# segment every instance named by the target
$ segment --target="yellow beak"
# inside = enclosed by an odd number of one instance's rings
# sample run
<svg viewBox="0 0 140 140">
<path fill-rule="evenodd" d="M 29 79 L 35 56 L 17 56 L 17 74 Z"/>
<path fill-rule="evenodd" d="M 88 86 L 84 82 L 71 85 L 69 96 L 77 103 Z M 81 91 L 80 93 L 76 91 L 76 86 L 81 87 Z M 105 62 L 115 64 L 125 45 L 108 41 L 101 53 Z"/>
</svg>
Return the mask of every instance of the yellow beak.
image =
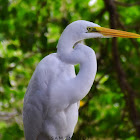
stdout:
<svg viewBox="0 0 140 140">
<path fill-rule="evenodd" d="M 95 29 L 97 33 L 98 32 L 104 35 L 105 36 L 115 37 L 130 38 L 140 38 L 140 35 L 135 33 L 131 33 L 129 32 L 123 31 L 112 29 L 101 27 L 93 27 L 95 32 Z M 91 28 L 90 29 L 91 31 Z"/>
</svg>

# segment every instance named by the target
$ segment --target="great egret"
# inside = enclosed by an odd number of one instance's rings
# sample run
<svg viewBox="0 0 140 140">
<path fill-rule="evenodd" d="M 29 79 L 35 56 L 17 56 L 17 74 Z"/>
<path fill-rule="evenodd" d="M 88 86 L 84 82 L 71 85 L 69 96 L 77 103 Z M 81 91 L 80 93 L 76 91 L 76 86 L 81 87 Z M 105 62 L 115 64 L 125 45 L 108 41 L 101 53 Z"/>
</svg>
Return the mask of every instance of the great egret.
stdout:
<svg viewBox="0 0 140 140">
<path fill-rule="evenodd" d="M 71 139 L 76 124 L 78 119 L 78 115 L 79 101 L 85 97 L 89 91 L 93 83 L 95 76 L 97 68 L 96 56 L 94 51 L 89 47 L 85 45 L 80 43 L 81 40 L 91 38 L 99 38 L 113 37 L 136 38 L 140 38 L 140 35 L 132 33 L 110 29 L 104 28 L 94 23 L 82 20 L 80 20 L 72 23 L 66 27 L 61 36 L 58 43 L 57 48 L 57 53 L 50 54 L 41 60 L 36 69 L 31 79 L 26 92 L 24 100 L 23 116 L 24 130 L 26 140 L 49 140 L 58 139 L 65 140 Z M 75 73 L 74 64 L 80 64 L 80 70 L 76 76 Z"/>
</svg>

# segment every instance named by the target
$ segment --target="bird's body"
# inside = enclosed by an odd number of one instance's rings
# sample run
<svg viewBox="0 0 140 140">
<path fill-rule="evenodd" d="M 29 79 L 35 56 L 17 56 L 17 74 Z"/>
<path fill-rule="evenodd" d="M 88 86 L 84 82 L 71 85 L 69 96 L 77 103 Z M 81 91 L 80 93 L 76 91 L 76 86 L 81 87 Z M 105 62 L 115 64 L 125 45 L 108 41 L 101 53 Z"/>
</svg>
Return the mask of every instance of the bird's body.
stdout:
<svg viewBox="0 0 140 140">
<path fill-rule="evenodd" d="M 71 89 L 75 86 L 72 83 L 69 91 L 64 92 L 66 90 L 62 88 L 68 85 L 65 84 L 69 84 L 71 80 L 75 80 L 76 77 L 75 72 L 74 65 L 65 63 L 66 62 L 61 61 L 56 52 L 55 54 L 51 54 L 43 59 L 41 61 L 38 65 L 32 77 L 25 96 L 24 103 L 24 111 L 23 115 L 25 119 L 24 122 L 24 127 L 26 128 L 25 132 L 26 136 L 30 140 L 36 140 L 33 138 L 38 137 L 38 140 L 42 140 L 42 136 L 44 140 L 55 139 L 61 138 L 62 140 L 66 138 L 69 139 L 71 138 L 76 124 L 78 119 L 78 113 L 79 103 L 80 99 L 76 100 L 77 101 L 72 102 L 72 98 L 76 95 L 75 92 L 77 93 L 80 92 L 85 93 L 81 99 L 83 98 L 88 91 L 84 91 L 84 85 L 82 88 L 82 84 L 86 84 L 87 80 L 83 81 L 84 83 L 81 81 L 79 81 L 79 85 L 80 86 L 75 89 Z M 95 55 L 92 49 L 88 48 L 91 52 L 91 56 L 87 57 L 87 61 L 89 61 L 87 64 L 86 60 L 83 64 L 87 65 L 87 66 L 91 64 L 94 60 Z M 85 73 L 87 70 L 87 76 L 88 74 L 90 77 L 90 73 L 94 74 L 94 68 L 92 67 L 90 72 L 89 68 L 90 67 L 85 67 Z M 93 76 L 90 81 L 87 89 L 89 90 L 93 82 L 94 78 Z M 77 44 L 77 49 L 78 51 L 78 45 L 80 50 L 82 44 Z M 73 92 L 71 90 L 77 90 Z M 85 47 L 85 45 L 82 46 Z"/>
<path fill-rule="evenodd" d="M 68 65 L 65 63 L 59 60 L 57 54 L 52 54 L 50 55 L 45 57 L 38 65 L 31 79 L 31 81 L 28 87 L 24 101 L 24 118 L 27 120 L 24 120 L 24 124 L 25 128 L 27 128 L 25 133 L 27 134 L 26 136 L 31 140 L 35 140 L 36 137 L 44 137 L 44 139 L 48 140 L 54 138 L 63 138 L 69 137 L 73 134 L 74 126 L 76 125 L 78 117 L 78 104 L 77 102 L 72 104 L 63 104 L 63 96 L 60 92 L 60 96 L 57 90 L 55 93 L 51 92 L 52 88 L 56 85 L 61 85 L 65 84 L 65 81 L 69 80 L 75 77 L 74 65 Z M 57 100 L 55 98 L 55 94 L 58 94 L 59 98 L 58 101 L 54 101 Z M 40 77 L 37 77 L 39 73 Z M 52 103 L 51 99 L 54 100 Z"/>
<path fill-rule="evenodd" d="M 102 28 L 98 25 L 91 22 L 85 21 L 80 20 L 72 23 L 65 29 L 60 38 L 57 47 L 57 53 L 51 54 L 42 59 L 38 65 L 31 79 L 26 92 L 24 100 L 23 116 L 24 130 L 26 140 L 59 140 L 69 139 L 72 137 L 74 129 L 78 119 L 78 115 L 79 101 L 85 97 L 89 91 L 93 83 L 97 69 L 96 56 L 93 50 L 87 46 L 83 44 L 79 43 L 79 41 L 89 38 L 104 37 L 104 35 L 96 31 L 102 32 Z M 74 66 L 76 64 L 80 64 L 80 70 L 76 76 Z M 109 29 L 109 33 L 105 32 L 105 35 L 109 35 L 110 31 Z M 113 36 L 118 35 L 118 31 L 115 35 L 113 32 Z"/>
</svg>

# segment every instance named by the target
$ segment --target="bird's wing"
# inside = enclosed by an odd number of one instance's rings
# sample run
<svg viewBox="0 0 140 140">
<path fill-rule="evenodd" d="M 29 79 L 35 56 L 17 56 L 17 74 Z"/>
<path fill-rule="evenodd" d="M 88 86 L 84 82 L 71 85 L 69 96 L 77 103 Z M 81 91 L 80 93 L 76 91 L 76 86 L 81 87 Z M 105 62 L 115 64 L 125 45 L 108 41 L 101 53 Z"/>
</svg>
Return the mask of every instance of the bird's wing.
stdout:
<svg viewBox="0 0 140 140">
<path fill-rule="evenodd" d="M 37 108 L 33 105 L 31 104 L 26 104 L 26 106 L 24 106 L 23 117 L 24 127 L 24 131 L 26 140 L 36 140 L 38 136 L 39 135 L 42 128 L 42 112 Z"/>
<path fill-rule="evenodd" d="M 43 118 L 45 111 L 47 111 L 47 106 L 45 106 L 46 108 L 44 109 L 44 103 L 46 102 L 47 98 L 47 94 L 48 84 L 47 86 L 48 81 L 48 77 L 49 77 L 46 66 L 47 66 L 47 62 L 44 60 L 47 60 L 47 58 L 44 58 L 38 65 L 31 79 L 26 92 L 24 99 L 23 116 L 24 129 L 26 140 L 36 140 L 36 139 L 40 132 L 41 133 L 42 128 Z"/>
</svg>

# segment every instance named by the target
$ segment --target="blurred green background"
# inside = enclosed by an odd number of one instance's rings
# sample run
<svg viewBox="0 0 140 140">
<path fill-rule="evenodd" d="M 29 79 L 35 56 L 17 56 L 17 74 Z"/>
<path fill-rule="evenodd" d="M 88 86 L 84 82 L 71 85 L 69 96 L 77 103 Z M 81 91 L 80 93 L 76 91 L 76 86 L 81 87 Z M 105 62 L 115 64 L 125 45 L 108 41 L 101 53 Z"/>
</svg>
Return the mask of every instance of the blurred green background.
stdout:
<svg viewBox="0 0 140 140">
<path fill-rule="evenodd" d="M 56 51 L 56 47 L 59 37 L 66 26 L 73 21 L 81 19 L 94 22 L 104 27 L 110 27 L 112 21 L 115 23 L 115 28 L 130 31 L 136 33 L 140 33 L 140 4 L 139 0 L 110 0 L 113 2 L 109 4 L 109 0 L 0 0 L 0 140 L 24 140 L 22 117 L 23 98 L 26 91 L 27 86 L 35 68 L 41 59 L 45 56 Z M 122 39 L 120 38 L 112 42 L 112 39 L 90 39 L 85 41 L 86 44 L 94 49 L 97 55 L 98 67 L 98 71 L 92 88 L 88 95 L 83 100 L 82 105 L 80 108 L 80 117 L 74 133 L 73 140 L 87 139 L 90 140 L 138 140 L 140 136 L 140 117 L 139 119 L 140 110 L 140 39 Z M 110 4 L 115 6 L 111 8 L 116 12 L 115 18 L 111 19 Z M 76 65 L 76 72 L 78 72 L 79 67 Z"/>
</svg>

